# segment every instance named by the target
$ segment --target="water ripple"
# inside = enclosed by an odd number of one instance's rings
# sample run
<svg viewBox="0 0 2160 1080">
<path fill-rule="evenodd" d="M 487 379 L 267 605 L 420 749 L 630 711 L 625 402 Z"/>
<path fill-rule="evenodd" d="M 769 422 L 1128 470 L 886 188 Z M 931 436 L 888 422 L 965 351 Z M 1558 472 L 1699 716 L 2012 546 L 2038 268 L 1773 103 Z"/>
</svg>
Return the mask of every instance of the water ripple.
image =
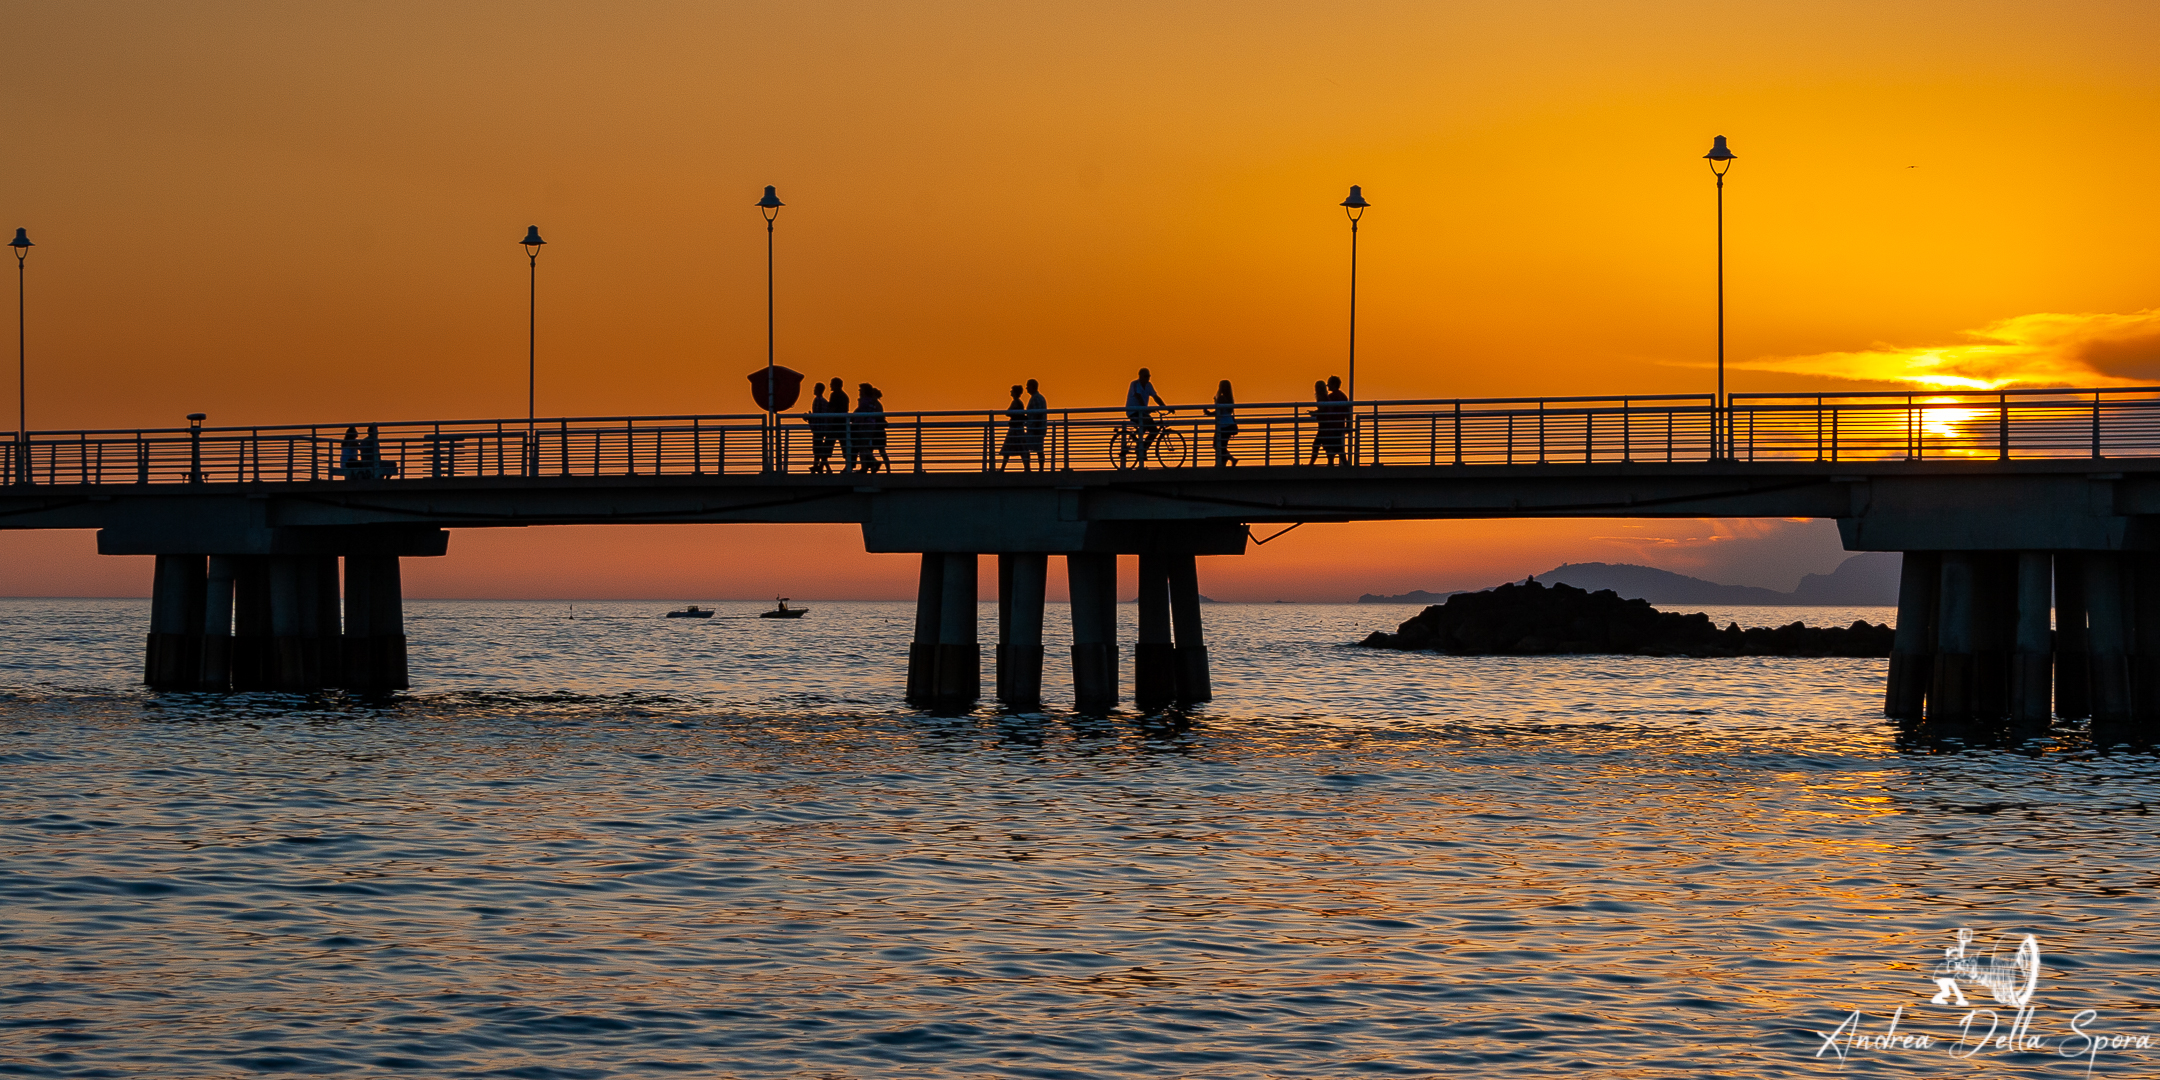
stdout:
<svg viewBox="0 0 2160 1080">
<path fill-rule="evenodd" d="M 2037 1055 L 1855 1054 L 1841 1069 L 1812 1055 L 1849 1011 L 1954 1033 L 1927 975 L 1958 927 L 2040 935 L 2048 955 L 2042 1022 L 2054 1036 L 2077 1007 L 2158 1036 L 2150 942 L 2160 770 L 2148 756 L 2096 754 L 2073 740 L 2015 751 L 1913 748 L 1874 715 L 1880 661 L 1444 658 L 1341 649 L 1379 621 L 1368 608 L 1210 607 L 1218 702 L 1189 716 L 922 715 L 897 704 L 908 612 L 903 605 L 824 605 L 786 639 L 751 619 L 700 628 L 635 617 L 645 606 L 592 606 L 574 626 L 550 605 L 414 604 L 417 693 L 383 706 L 329 696 L 147 694 L 128 685 L 138 644 L 125 602 L 0 602 L 24 647 L 0 691 L 0 1075 L 62 1077 L 338 1073 L 459 1077 L 798 1076 L 1801 1076 L 2067 1075 L 2076 1062 Z M 2160 1057 L 2123 1050 L 2095 1075 L 2160 1074 Z"/>
</svg>

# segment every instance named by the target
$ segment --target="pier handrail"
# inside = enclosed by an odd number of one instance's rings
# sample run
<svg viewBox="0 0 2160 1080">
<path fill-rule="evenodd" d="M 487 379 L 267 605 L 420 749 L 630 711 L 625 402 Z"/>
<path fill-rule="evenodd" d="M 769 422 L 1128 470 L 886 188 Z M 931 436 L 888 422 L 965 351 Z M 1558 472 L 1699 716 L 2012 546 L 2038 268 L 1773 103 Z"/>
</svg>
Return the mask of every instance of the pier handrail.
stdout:
<svg viewBox="0 0 2160 1080">
<path fill-rule="evenodd" d="M 397 483 L 463 477 L 694 476 L 808 472 L 816 461 L 815 444 L 829 434 L 838 441 L 828 459 L 837 474 L 874 435 L 871 418 L 881 419 L 884 445 L 878 464 L 899 473 L 965 473 L 1020 469 L 1022 449 L 1039 459 L 1033 466 L 1063 472 L 1134 469 L 1137 441 L 1125 407 L 1094 406 L 1033 413 L 1041 431 L 1012 427 L 1014 413 L 1004 408 L 837 414 L 782 413 L 774 430 L 763 413 L 497 418 L 261 426 L 40 430 L 0 443 L 0 476 L 20 486 L 359 480 Z M 1715 398 L 1704 394 L 1404 399 L 1331 403 L 1308 400 L 1237 403 L 1230 451 L 1244 466 L 1302 465 L 1333 450 L 1355 466 L 1706 462 L 1717 458 Z M 2160 386 L 2067 389 L 1733 394 L 1727 400 L 1730 458 L 1741 461 L 2160 457 Z M 1148 468 L 1213 468 L 1216 422 L 1204 402 L 1149 409 L 1160 436 L 1145 458 Z M 347 444 L 348 427 L 377 435 Z"/>
</svg>

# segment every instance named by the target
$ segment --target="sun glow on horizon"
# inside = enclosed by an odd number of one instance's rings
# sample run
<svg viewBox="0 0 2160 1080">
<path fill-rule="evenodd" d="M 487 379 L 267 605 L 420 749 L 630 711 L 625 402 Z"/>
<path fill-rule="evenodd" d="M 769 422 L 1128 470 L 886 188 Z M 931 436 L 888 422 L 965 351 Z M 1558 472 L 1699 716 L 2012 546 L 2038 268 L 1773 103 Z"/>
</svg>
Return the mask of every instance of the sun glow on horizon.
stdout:
<svg viewBox="0 0 2160 1080">
<path fill-rule="evenodd" d="M 1928 389 L 1987 391 L 2014 387 L 2125 386 L 2148 385 L 2160 380 L 2160 308 L 2127 313 L 2039 313 L 2010 317 L 1964 333 L 1968 343 L 1908 347 L 1880 344 L 1870 349 L 1785 357 L 1764 357 L 1731 364 L 1735 369 L 1807 375 L 1860 382 L 1890 382 Z"/>
</svg>

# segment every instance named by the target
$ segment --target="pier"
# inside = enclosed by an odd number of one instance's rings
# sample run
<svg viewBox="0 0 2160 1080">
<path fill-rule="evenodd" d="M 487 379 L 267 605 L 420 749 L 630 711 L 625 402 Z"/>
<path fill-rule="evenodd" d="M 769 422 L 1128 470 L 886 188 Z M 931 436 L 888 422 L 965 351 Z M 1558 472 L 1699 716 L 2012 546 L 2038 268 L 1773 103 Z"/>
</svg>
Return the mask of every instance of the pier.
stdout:
<svg viewBox="0 0 2160 1080">
<path fill-rule="evenodd" d="M 909 701 L 928 708 L 967 708 L 982 697 L 984 648 L 976 639 L 977 557 L 996 554 L 999 606 L 993 696 L 1016 709 L 1041 703 L 1044 593 L 1058 555 L 1073 599 L 1070 652 L 1077 709 L 1102 712 L 1128 700 L 1147 711 L 1210 699 L 1196 560 L 1244 554 L 1254 527 L 1363 520 L 1489 517 L 1799 517 L 1836 519 L 1848 550 L 1904 552 L 1897 641 L 1886 689 L 1886 713 L 1948 730 L 2088 717 L 2107 737 L 2148 742 L 2160 724 L 2160 387 L 1948 394 L 1758 395 L 1680 396 L 1356 402 L 1347 423 L 1345 465 L 1313 465 L 1314 402 L 1238 405 L 1237 467 L 1214 467 L 1214 421 L 1195 405 L 1161 415 L 1162 438 L 1142 455 L 1122 409 L 1055 410 L 1045 415 L 1036 469 L 1004 468 L 1005 411 L 884 413 L 879 471 L 813 472 L 812 430 L 799 415 L 691 415 L 33 432 L 0 448 L 0 528 L 97 530 L 101 554 L 157 556 L 144 678 L 153 688 L 393 691 L 407 686 L 399 560 L 444 555 L 451 530 L 565 524 L 823 522 L 859 525 L 867 550 L 921 556 L 916 625 L 907 660 Z M 1139 556 L 1139 615 L 1124 652 L 1114 593 L 1116 555 Z M 835 428 L 844 461 L 868 427 Z"/>
</svg>

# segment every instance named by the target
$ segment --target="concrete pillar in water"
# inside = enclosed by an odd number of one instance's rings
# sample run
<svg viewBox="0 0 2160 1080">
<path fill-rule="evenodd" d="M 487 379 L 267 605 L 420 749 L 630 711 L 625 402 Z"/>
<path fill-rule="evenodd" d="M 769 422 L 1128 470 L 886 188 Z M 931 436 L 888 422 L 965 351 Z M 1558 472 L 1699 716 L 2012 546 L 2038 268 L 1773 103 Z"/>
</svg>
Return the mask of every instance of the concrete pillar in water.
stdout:
<svg viewBox="0 0 2160 1080">
<path fill-rule="evenodd" d="M 2126 554 L 2120 556 L 2124 570 L 2126 592 L 2131 609 L 2129 616 L 2131 643 L 2132 741 L 2143 743 L 2151 740 L 2156 727 L 2160 727 L 2160 558 L 2150 554 Z"/>
<path fill-rule="evenodd" d="M 206 587 L 206 559 L 199 555 L 158 555 L 155 562 L 150 633 L 146 637 L 144 682 L 155 689 L 193 689 L 198 682 Z"/>
<path fill-rule="evenodd" d="M 2054 554 L 2054 601 L 2055 605 L 2054 666 L 2055 714 L 2066 719 L 2082 719 L 2091 715 L 2088 673 L 2088 642 L 2084 554 L 2072 552 L 2059 552 Z"/>
<path fill-rule="evenodd" d="M 1135 706 L 1141 710 L 1151 712 L 1165 708 L 1175 701 L 1176 679 L 1176 657 L 1172 634 L 1167 557 L 1143 553 L 1138 560 L 1138 637 L 1135 648 Z"/>
<path fill-rule="evenodd" d="M 235 587 L 238 574 L 238 559 L 228 556 L 210 556 L 207 561 L 207 583 L 197 684 L 202 690 L 225 691 L 232 686 L 232 651 L 234 624 Z"/>
<path fill-rule="evenodd" d="M 1167 556 L 1170 611 L 1174 630 L 1176 663 L 1176 699 L 1179 704 L 1188 705 L 1212 700 L 1212 692 L 1207 650 L 1204 642 L 1195 555 L 1186 553 Z"/>
<path fill-rule="evenodd" d="M 942 708 L 958 708 L 974 704 L 980 698 L 980 669 L 977 636 L 977 554 L 970 552 L 944 554 L 943 588 L 936 659 L 935 688 L 936 704 Z"/>
<path fill-rule="evenodd" d="M 1073 676 L 1076 712 L 1101 714 L 1114 709 L 1119 699 L 1115 643 L 1116 570 L 1115 555 L 1097 553 L 1071 553 L 1066 556 L 1071 602 Z"/>
<path fill-rule="evenodd" d="M 2112 740 L 2125 736 L 2132 714 L 2129 668 L 2130 618 L 2126 608 L 2121 556 L 2113 552 L 2088 552 L 2085 557 L 2085 600 L 2088 622 L 2090 707 L 2095 741 Z"/>
<path fill-rule="evenodd" d="M 348 556 L 345 560 L 345 621 L 342 642 L 342 675 L 340 685 L 371 695 L 408 687 L 407 652 L 402 626 L 401 568 L 396 556 Z"/>
<path fill-rule="evenodd" d="M 271 636 L 266 683 L 273 689 L 304 692 L 321 689 L 324 684 L 322 627 L 324 602 L 320 556 L 274 556 L 269 561 Z"/>
<path fill-rule="evenodd" d="M 270 574 L 270 560 L 260 556 L 232 557 L 235 566 L 231 676 L 230 686 L 236 690 L 259 690 L 271 686 L 272 632 Z"/>
<path fill-rule="evenodd" d="M 1048 555 L 1039 553 L 1000 554 L 1000 642 L 998 648 L 998 684 L 1001 702 L 1014 708 L 1031 709 L 1040 706 L 1043 657 L 1043 631 Z"/>
<path fill-rule="evenodd" d="M 931 552 L 922 554 L 914 635 L 910 646 L 906 687 L 907 703 L 920 707 L 928 707 L 935 698 L 936 648 L 940 629 L 945 561 L 942 553 Z"/>
<path fill-rule="evenodd" d="M 2053 636 L 2051 626 L 2052 607 L 2052 560 L 2047 552 L 2019 552 L 2017 559 L 2015 633 L 2011 677 L 2011 719 L 2022 729 L 2045 731 L 2052 715 Z"/>
<path fill-rule="evenodd" d="M 1920 720 L 1931 681 L 1942 557 L 1938 552 L 1905 552 L 1902 558 L 1895 637 L 1889 664 L 1884 715 L 1894 718 Z"/>
<path fill-rule="evenodd" d="M 1978 601 L 1980 571 L 1972 552 L 1945 552 L 1941 556 L 1938 598 L 1937 645 L 1926 712 L 1928 721 L 1942 723 L 1965 723 L 1973 717 L 1972 672 L 1979 646 Z"/>
<path fill-rule="evenodd" d="M 1975 573 L 1975 652 L 1970 675 L 1973 718 L 1990 723 L 2002 721 L 2012 716 L 2012 660 L 2016 645 L 2019 560 L 2015 553 L 1986 552 L 1973 554 Z"/>
<path fill-rule="evenodd" d="M 1011 634 L 1012 601 L 1011 596 L 1013 569 L 1009 553 L 999 553 L 996 560 L 997 580 L 996 594 L 997 612 L 997 627 L 994 647 L 994 700 L 1004 704 L 1009 699 L 1008 680 L 1010 668 L 1006 653 Z"/>
</svg>

